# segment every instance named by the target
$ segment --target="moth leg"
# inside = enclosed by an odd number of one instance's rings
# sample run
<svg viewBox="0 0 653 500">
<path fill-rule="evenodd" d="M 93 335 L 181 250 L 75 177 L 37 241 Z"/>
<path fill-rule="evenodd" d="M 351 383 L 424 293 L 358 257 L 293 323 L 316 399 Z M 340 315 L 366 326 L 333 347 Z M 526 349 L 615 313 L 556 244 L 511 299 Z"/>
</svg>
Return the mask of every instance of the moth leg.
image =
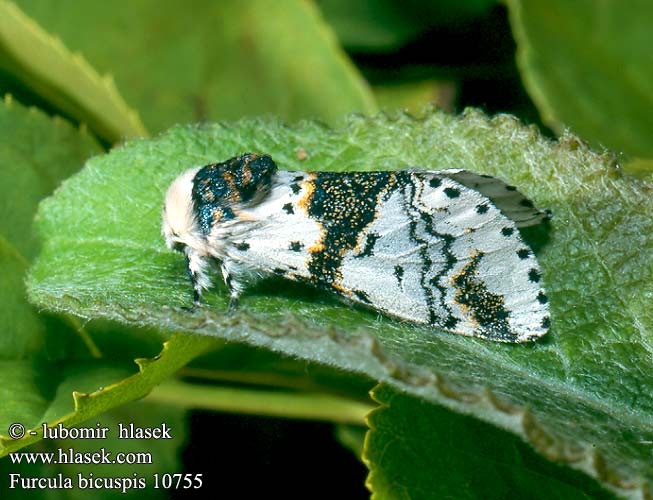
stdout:
<svg viewBox="0 0 653 500">
<path fill-rule="evenodd" d="M 241 294 L 245 287 L 243 282 L 236 278 L 237 276 L 230 267 L 231 267 L 228 262 L 222 262 L 221 269 L 224 281 L 230 293 L 230 300 L 228 308 L 229 313 L 235 311 L 238 307 L 238 301 Z"/>
<path fill-rule="evenodd" d="M 211 284 L 207 271 L 207 263 L 204 257 L 194 252 L 189 252 L 186 257 L 186 262 L 187 272 L 193 288 L 193 305 L 191 309 L 192 311 L 201 305 L 202 294 L 204 289 L 209 288 Z"/>
</svg>

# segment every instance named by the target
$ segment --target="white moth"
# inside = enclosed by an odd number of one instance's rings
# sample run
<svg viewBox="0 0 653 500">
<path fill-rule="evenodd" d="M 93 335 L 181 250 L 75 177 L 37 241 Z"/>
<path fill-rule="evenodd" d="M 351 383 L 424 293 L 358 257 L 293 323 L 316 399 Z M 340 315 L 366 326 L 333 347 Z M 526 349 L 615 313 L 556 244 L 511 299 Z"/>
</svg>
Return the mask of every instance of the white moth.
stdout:
<svg viewBox="0 0 653 500">
<path fill-rule="evenodd" d="M 550 323 L 547 297 L 542 287 L 540 268 L 531 248 L 525 244 L 516 228 L 538 224 L 547 217 L 513 187 L 495 178 L 461 170 L 426 171 L 420 170 L 333 173 L 279 171 L 269 155 L 246 154 L 224 162 L 187 170 L 172 183 L 166 195 L 162 230 L 168 247 L 185 253 L 196 305 L 211 284 L 208 271 L 210 261 L 217 258 L 234 307 L 244 288 L 261 278 L 276 275 L 321 287 L 394 317 L 456 333 L 504 342 L 525 342 L 546 334 Z"/>
</svg>

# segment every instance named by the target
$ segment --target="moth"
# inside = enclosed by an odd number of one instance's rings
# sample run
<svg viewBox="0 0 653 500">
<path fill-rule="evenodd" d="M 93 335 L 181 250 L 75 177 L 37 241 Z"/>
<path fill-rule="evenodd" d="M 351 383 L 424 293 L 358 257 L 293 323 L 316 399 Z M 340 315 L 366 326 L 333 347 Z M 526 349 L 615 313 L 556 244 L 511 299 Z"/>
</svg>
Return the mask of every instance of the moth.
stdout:
<svg viewBox="0 0 653 500">
<path fill-rule="evenodd" d="M 276 275 L 331 291 L 342 297 L 400 319 L 456 333 L 501 342 L 526 342 L 546 334 L 550 323 L 548 300 L 541 282 L 541 269 L 532 250 L 523 240 L 517 228 L 539 224 L 548 217 L 513 187 L 498 179 L 464 170 L 409 170 L 365 172 L 308 172 L 279 170 L 270 155 L 249 153 L 221 162 L 184 171 L 170 186 L 165 197 L 162 230 L 167 246 L 184 254 L 196 304 L 200 303 L 203 291 L 211 286 L 208 267 L 217 259 L 231 299 L 230 307 L 235 307 L 241 294 L 257 280 Z"/>
</svg>

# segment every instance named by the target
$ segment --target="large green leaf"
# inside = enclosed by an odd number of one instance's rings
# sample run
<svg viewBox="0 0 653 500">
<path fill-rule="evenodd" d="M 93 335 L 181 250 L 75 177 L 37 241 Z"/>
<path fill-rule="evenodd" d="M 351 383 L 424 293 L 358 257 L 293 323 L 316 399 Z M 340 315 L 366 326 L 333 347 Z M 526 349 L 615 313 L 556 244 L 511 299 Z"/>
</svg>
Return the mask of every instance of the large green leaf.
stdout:
<svg viewBox="0 0 653 500">
<path fill-rule="evenodd" d="M 54 190 L 61 178 L 71 175 L 91 155 L 100 152 L 99 144 L 83 130 L 77 130 L 61 119 L 52 119 L 34 109 L 26 109 L 12 100 L 9 95 L 0 102 L 0 171 L 2 175 L 0 185 L 0 265 L 4 275 L 0 283 L 0 323 L 3 327 L 0 337 L 0 363 L 8 363 L 14 369 L 1 371 L 2 376 L 9 377 L 1 382 L 4 403 L 0 408 L 0 422 L 4 422 L 4 414 L 11 409 L 14 397 L 26 397 L 31 401 L 37 396 L 33 394 L 19 396 L 21 386 L 32 384 L 25 377 L 31 370 L 29 359 L 44 349 L 46 341 L 46 324 L 26 301 L 23 280 L 29 261 L 37 252 L 37 242 L 32 231 L 32 221 L 39 201 Z M 63 326 L 52 321 L 49 325 L 53 330 Z"/>
<path fill-rule="evenodd" d="M 79 54 L 71 53 L 58 39 L 51 36 L 24 14 L 12 2 L 0 0 L 0 69 L 29 89 L 59 111 L 87 124 L 106 141 L 116 142 L 126 136 L 144 136 L 146 132 L 137 114 L 129 108 L 118 93 L 110 76 L 101 77 Z M 84 22 L 90 29 L 94 23 Z"/>
<path fill-rule="evenodd" d="M 333 122 L 344 113 L 354 111 L 369 112 L 375 109 L 372 94 L 357 71 L 337 44 L 335 38 L 312 4 L 303 0 L 250 0 L 228 1 L 196 0 L 182 6 L 176 1 L 140 0 L 128 2 L 117 8 L 112 3 L 65 0 L 55 3 L 27 0 L 20 0 L 21 7 L 48 30 L 61 36 L 67 46 L 80 51 L 101 71 L 114 72 L 117 84 L 130 103 L 138 107 L 148 128 L 156 132 L 177 123 L 210 119 L 235 119 L 245 115 L 272 113 L 287 119 L 311 117 Z"/>
<path fill-rule="evenodd" d="M 592 480 L 584 475 L 548 461 L 535 453 L 533 449 L 514 436 L 470 417 L 456 414 L 398 392 L 387 386 L 379 386 L 373 390 L 373 398 L 382 405 L 370 414 L 367 420 L 370 430 L 366 438 L 363 457 L 371 470 L 366 484 L 371 491 L 373 500 L 453 498 L 460 499 L 504 499 L 508 498 L 551 499 L 613 498 Z"/>
<path fill-rule="evenodd" d="M 416 120 L 408 116 L 352 118 L 347 126 L 333 131 L 309 122 L 290 128 L 270 120 L 250 120 L 232 124 L 177 127 L 155 140 L 140 140 L 89 161 L 81 173 L 68 180 L 55 196 L 42 203 L 37 220 L 44 247 L 28 283 L 32 300 L 41 307 L 91 318 L 104 317 L 130 324 L 158 326 L 168 330 L 195 332 L 264 348 L 383 381 L 410 394 L 481 418 L 522 436 L 547 457 L 582 468 L 615 488 L 647 488 L 653 474 L 649 442 L 653 441 L 651 354 L 653 313 L 651 308 L 653 260 L 652 184 L 621 175 L 610 157 L 596 155 L 571 135 L 554 144 L 507 115 L 490 119 L 472 110 L 460 118 L 434 112 Z M 409 165 L 436 168 L 464 167 L 500 177 L 520 187 L 539 206 L 553 210 L 550 240 L 539 256 L 551 302 L 553 329 L 544 339 L 530 345 L 503 345 L 452 335 L 383 318 L 371 312 L 350 308 L 324 295 L 299 286 L 262 286 L 244 296 L 238 314 L 226 314 L 228 298 L 222 285 L 207 297 L 208 305 L 192 313 L 182 309 L 192 300 L 181 256 L 166 250 L 160 235 L 161 198 L 170 182 L 187 167 L 219 160 L 250 150 L 271 153 L 281 168 L 338 170 L 402 168 Z"/>
<path fill-rule="evenodd" d="M 209 338 L 185 336 L 172 342 L 175 347 L 170 357 L 164 349 L 162 363 L 141 361 L 143 371 L 123 385 L 108 387 L 137 371 L 132 359 L 118 356 L 96 360 L 100 353 L 83 328 L 69 317 L 61 321 L 38 313 L 27 303 L 23 280 L 29 261 L 37 251 L 37 242 L 32 230 L 32 220 L 39 201 L 53 191 L 63 177 L 71 175 L 91 155 L 102 151 L 97 142 L 82 129 L 78 130 L 62 119 L 49 117 L 35 109 L 26 109 L 7 96 L 0 104 L 0 170 L 1 174 L 0 193 L 0 265 L 4 275 L 0 283 L 0 348 L 0 455 L 39 438 L 28 435 L 19 441 L 7 438 L 9 425 L 18 422 L 27 428 L 38 427 L 43 422 L 60 421 L 71 424 L 147 394 L 151 387 L 215 343 Z"/>
<path fill-rule="evenodd" d="M 647 0 L 624 2 L 613 0 L 598 2 L 587 0 L 570 2 L 563 0 L 509 0 L 511 22 L 518 46 L 518 61 L 526 87 L 539 109 L 544 121 L 559 130 L 566 126 L 593 143 L 635 156 L 653 158 L 653 143 L 650 139 L 653 132 L 653 56 L 650 49 L 651 41 L 650 19 L 653 15 L 653 4 Z"/>
</svg>

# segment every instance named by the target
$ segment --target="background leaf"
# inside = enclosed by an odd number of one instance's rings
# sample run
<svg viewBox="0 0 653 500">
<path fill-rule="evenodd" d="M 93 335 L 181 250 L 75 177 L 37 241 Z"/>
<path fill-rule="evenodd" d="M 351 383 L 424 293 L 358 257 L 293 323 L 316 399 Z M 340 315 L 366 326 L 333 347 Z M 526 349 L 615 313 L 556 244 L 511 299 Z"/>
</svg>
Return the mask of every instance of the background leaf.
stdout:
<svg viewBox="0 0 653 500">
<path fill-rule="evenodd" d="M 369 433 L 366 438 L 364 456 L 370 470 L 367 485 L 372 492 L 372 499 L 419 499 L 448 498 L 454 491 L 456 499 L 495 499 L 516 498 L 547 499 L 614 498 L 594 481 L 584 475 L 548 461 L 535 453 L 533 449 L 518 438 L 468 416 L 456 414 L 398 392 L 387 386 L 379 386 L 373 390 L 373 398 L 382 405 L 368 416 Z"/>
<path fill-rule="evenodd" d="M 186 335 L 173 337 L 165 343 L 162 352 L 154 359 L 137 359 L 140 371 L 133 375 L 124 364 L 112 363 L 110 361 L 78 363 L 67 362 L 56 380 L 58 386 L 51 401 L 47 401 L 42 413 L 33 416 L 26 414 L 23 407 L 5 426 L 0 427 L 0 456 L 13 452 L 42 438 L 42 422 L 55 427 L 59 422 L 66 426 L 72 426 L 111 409 L 143 397 L 156 385 L 173 374 L 180 368 L 215 344 L 215 340 L 205 336 L 190 336 Z M 37 432 L 34 436 L 28 432 L 22 439 L 11 439 L 5 432 L 11 422 L 18 422 Z M 43 370 L 40 375 L 48 373 Z"/>
<path fill-rule="evenodd" d="M 0 5 L 0 71 L 11 79 L 18 81 L 60 112 L 90 126 L 95 133 L 108 142 L 118 142 L 122 137 L 143 136 L 146 132 L 137 114 L 129 108 L 118 93 L 110 76 L 101 77 L 79 54 L 73 54 L 57 39 L 52 37 L 23 13 L 11 2 L 1 0 Z M 93 23 L 84 22 L 89 28 Z"/>
<path fill-rule="evenodd" d="M 34 109 L 26 109 L 7 96 L 0 105 L 0 129 L 3 140 L 0 146 L 0 167 L 6 176 L 0 186 L 0 260 L 4 272 L 0 288 L 0 322 L 3 326 L 3 333 L 0 337 L 0 396 L 0 455 L 39 439 L 28 435 L 21 440 L 11 440 L 6 435 L 8 427 L 17 422 L 31 428 L 66 417 L 65 422 L 71 424 L 145 395 L 151 387 L 215 343 L 212 339 L 185 337 L 178 342 L 171 360 L 152 365 L 142 374 L 115 389 L 103 389 L 132 375 L 136 368 L 131 358 L 113 356 L 99 360 L 100 351 L 77 321 L 68 317 L 58 319 L 37 313 L 27 301 L 23 282 L 26 269 L 38 246 L 31 224 L 39 200 L 54 190 L 61 178 L 72 174 L 91 155 L 101 151 L 97 143 L 84 129 L 78 130 L 62 119 L 53 119 Z M 161 364 L 168 369 L 157 379 L 157 369 Z M 83 392 L 98 393 L 86 398 Z M 81 392 L 73 401 L 73 391 Z"/>
<path fill-rule="evenodd" d="M 56 4 L 41 1 L 21 0 L 19 5 L 48 30 L 60 36 L 69 47 L 80 51 L 101 71 L 111 71 L 127 100 L 138 107 L 149 130 L 159 131 L 179 122 L 236 118 L 271 113 L 289 120 L 311 117 L 333 122 L 344 113 L 352 111 L 370 112 L 377 109 L 370 90 L 338 45 L 330 30 L 311 3 L 301 0 L 251 0 L 219 2 L 195 0 L 181 7 L 177 1 L 135 0 L 117 8 L 107 3 L 66 0 Z"/>
<path fill-rule="evenodd" d="M 78 333 L 59 320 L 38 315 L 27 302 L 23 281 L 26 270 L 37 249 L 37 242 L 32 232 L 32 220 L 39 200 L 51 192 L 62 177 L 72 174 L 88 156 L 100 151 L 99 144 L 83 130 L 77 130 L 61 119 L 52 119 L 34 109 L 25 109 L 7 96 L 0 104 L 0 129 L 3 140 L 0 146 L 0 167 L 5 174 L 0 188 L 0 261 L 3 277 L 0 283 L 0 322 L 3 326 L 3 333 L 0 337 L 0 397 L 4 403 L 0 407 L 0 432 L 5 432 L 9 424 L 24 419 L 33 419 L 42 414 L 60 379 L 46 376 L 54 373 L 55 356 L 48 356 L 49 338 L 57 338 L 59 342 L 75 341 L 78 347 L 85 347 Z"/>
<path fill-rule="evenodd" d="M 199 333 L 256 346 L 381 380 L 410 394 L 477 417 L 522 436 L 547 457 L 587 471 L 614 489 L 648 488 L 652 475 L 649 442 L 653 440 L 650 394 L 653 384 L 649 369 L 653 315 L 650 308 L 653 241 L 651 184 L 620 175 L 611 158 L 594 154 L 571 135 L 554 144 L 507 116 L 490 119 L 470 111 L 461 119 L 434 112 L 418 120 L 405 116 L 352 119 L 346 127 L 334 131 L 309 122 L 291 128 L 266 120 L 242 121 L 236 124 L 175 128 L 155 141 L 137 141 L 87 163 L 82 173 L 68 180 L 56 196 L 42 203 L 37 223 L 44 242 L 43 251 L 31 274 L 30 295 L 39 306 L 89 317 L 104 317 L 132 324 Z M 208 296 L 208 305 L 192 315 L 180 308 L 192 300 L 181 257 L 165 249 L 160 234 L 160 211 L 164 190 L 182 170 L 250 150 L 271 153 L 282 169 L 352 170 L 401 168 L 408 165 L 435 168 L 465 167 L 500 177 L 520 187 L 537 205 L 551 209 L 554 217 L 540 260 L 551 303 L 553 325 L 548 337 L 529 345 L 499 345 L 404 324 L 347 306 L 307 288 L 273 284 L 249 291 L 238 314 L 225 316 L 228 299 L 222 286 Z"/>
<path fill-rule="evenodd" d="M 508 4 L 513 31 L 518 44 L 518 61 L 526 88 L 538 107 L 544 121 L 559 132 L 565 125 L 595 145 L 603 146 L 632 156 L 653 157 L 653 144 L 650 139 L 653 129 L 653 58 L 650 49 L 650 19 L 653 14 L 653 4 L 645 0 L 624 3 L 617 0 L 607 0 L 598 4 L 590 0 L 567 2 L 563 0 L 543 1 L 510 0 Z"/>
</svg>

